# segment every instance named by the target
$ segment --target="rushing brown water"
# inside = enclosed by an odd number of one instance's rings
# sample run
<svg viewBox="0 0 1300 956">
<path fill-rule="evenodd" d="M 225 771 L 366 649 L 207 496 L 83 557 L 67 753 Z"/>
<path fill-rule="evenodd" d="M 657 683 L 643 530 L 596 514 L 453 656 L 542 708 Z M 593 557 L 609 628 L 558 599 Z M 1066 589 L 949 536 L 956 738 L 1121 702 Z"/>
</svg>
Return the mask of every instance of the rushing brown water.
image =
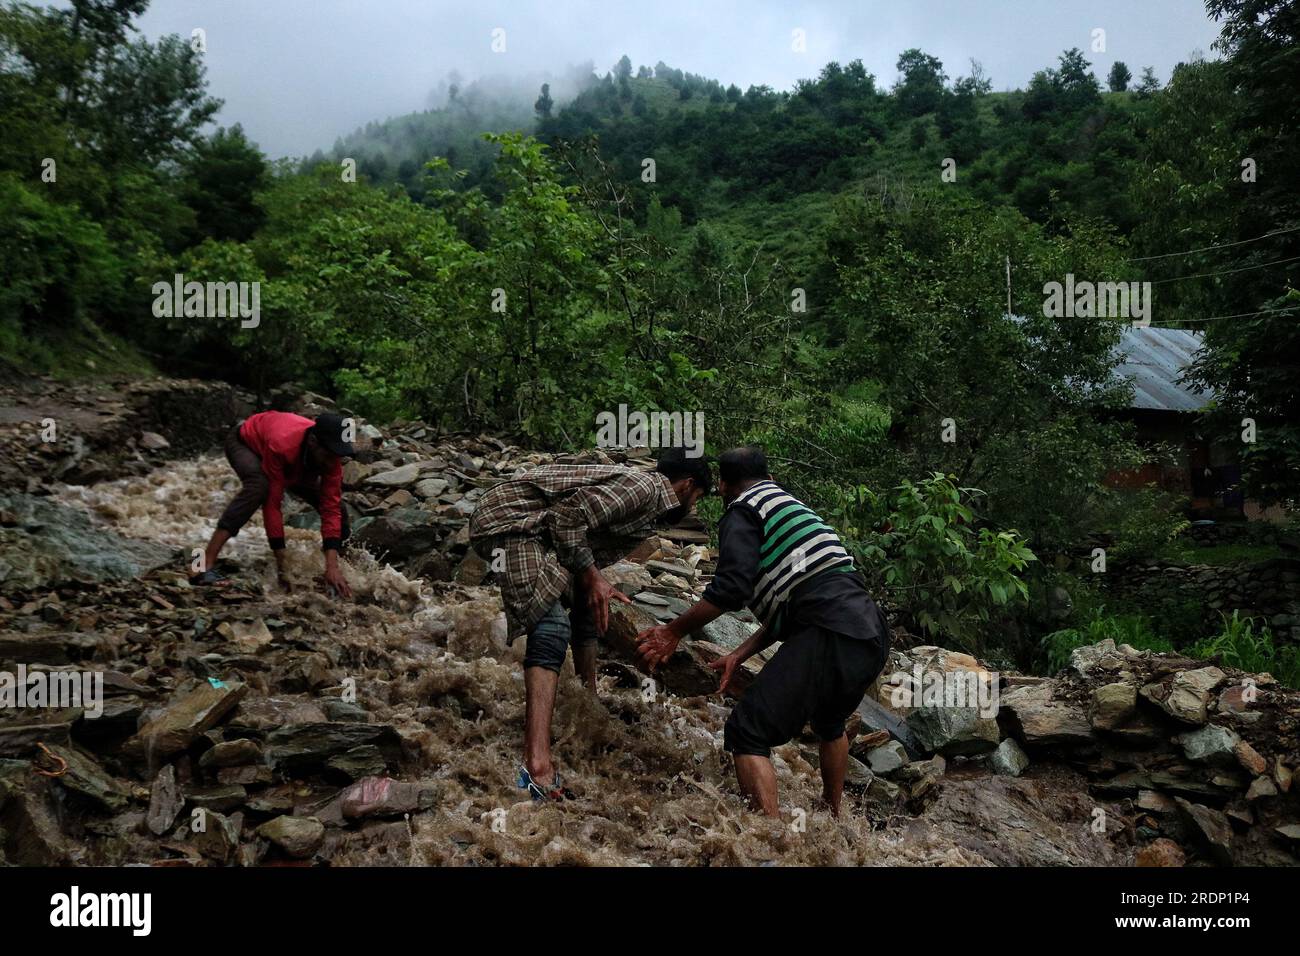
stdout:
<svg viewBox="0 0 1300 956">
<path fill-rule="evenodd" d="M 514 781 L 521 754 L 524 701 L 520 642 L 508 649 L 503 642 L 504 620 L 496 590 L 415 582 L 363 554 L 345 562 L 356 600 L 337 604 L 316 591 L 313 579 L 319 572 L 319 537 L 313 532 L 287 528 L 292 594 L 274 589 L 271 556 L 259 526 L 252 525 L 228 546 L 226 556 L 263 582 L 266 604 L 257 610 L 328 639 L 357 682 L 358 700 L 377 720 L 393 724 L 419 755 L 403 778 L 438 781 L 439 805 L 402 822 L 375 826 L 339 840 L 331 859 L 335 864 L 611 864 L 620 865 L 779 864 L 967 864 L 988 862 L 931 828 L 909 826 L 909 817 L 874 823 L 850 806 L 838 821 L 818 806 L 820 784 L 809 745 L 794 742 L 775 751 L 783 819 L 773 822 L 748 811 L 737 795 L 730 759 L 722 750 L 722 726 L 729 709 L 717 698 L 645 700 L 637 687 L 619 687 L 616 676 L 603 676 L 594 697 L 567 674 L 561 684 L 554 722 L 556 759 L 576 799 L 561 805 L 536 805 L 523 798 Z M 169 465 L 143 477 L 59 490 L 56 497 L 93 513 L 120 533 L 186 549 L 202 547 L 236 482 L 223 459 L 203 458 Z"/>
</svg>

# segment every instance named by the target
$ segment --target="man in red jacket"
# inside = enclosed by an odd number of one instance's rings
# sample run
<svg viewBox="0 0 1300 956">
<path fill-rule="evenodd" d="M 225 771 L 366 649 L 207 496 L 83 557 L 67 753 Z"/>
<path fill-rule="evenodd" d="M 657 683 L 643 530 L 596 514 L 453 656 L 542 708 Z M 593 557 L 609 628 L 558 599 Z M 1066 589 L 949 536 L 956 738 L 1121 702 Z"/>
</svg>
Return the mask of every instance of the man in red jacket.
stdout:
<svg viewBox="0 0 1300 956">
<path fill-rule="evenodd" d="M 223 545 L 236 534 L 261 506 L 266 533 L 275 557 L 280 584 L 287 588 L 282 502 L 286 489 L 313 507 L 320 514 L 327 588 L 342 596 L 351 596 L 351 590 L 339 567 L 338 550 L 349 533 L 347 517 L 342 504 L 342 458 L 354 456 L 353 446 L 343 438 L 344 419 L 333 413 L 322 414 L 314 420 L 294 414 L 271 411 L 256 414 L 236 425 L 225 441 L 225 455 L 241 480 L 242 488 L 225 510 L 205 551 L 203 571 L 190 580 L 199 585 L 219 584 L 225 580 L 214 568 Z"/>
</svg>

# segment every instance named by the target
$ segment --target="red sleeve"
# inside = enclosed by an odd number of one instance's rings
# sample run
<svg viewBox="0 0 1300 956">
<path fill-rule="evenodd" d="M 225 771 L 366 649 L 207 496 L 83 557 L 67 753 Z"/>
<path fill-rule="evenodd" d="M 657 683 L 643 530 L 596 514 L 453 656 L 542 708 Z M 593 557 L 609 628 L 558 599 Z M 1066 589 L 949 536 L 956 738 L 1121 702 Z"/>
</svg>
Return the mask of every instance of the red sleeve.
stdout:
<svg viewBox="0 0 1300 956">
<path fill-rule="evenodd" d="M 270 453 L 262 456 L 262 468 L 269 481 L 269 490 L 263 506 L 264 525 L 270 547 L 274 550 L 284 549 L 285 545 L 282 506 L 285 484 L 283 473 L 279 462 L 274 454 Z"/>
<path fill-rule="evenodd" d="M 319 505 L 323 550 L 338 550 L 341 546 L 342 524 L 342 471 L 341 462 L 335 461 L 334 465 L 322 478 Z"/>
</svg>

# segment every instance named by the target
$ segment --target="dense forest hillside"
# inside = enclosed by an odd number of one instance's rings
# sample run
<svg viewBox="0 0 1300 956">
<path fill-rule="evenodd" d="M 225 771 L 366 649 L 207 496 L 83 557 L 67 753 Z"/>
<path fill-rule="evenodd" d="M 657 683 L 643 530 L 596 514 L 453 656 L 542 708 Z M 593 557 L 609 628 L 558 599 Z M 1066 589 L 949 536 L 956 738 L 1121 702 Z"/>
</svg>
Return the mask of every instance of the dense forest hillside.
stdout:
<svg viewBox="0 0 1300 956">
<path fill-rule="evenodd" d="M 1212 439 L 1233 443 L 1247 418 L 1259 437 L 1241 453 L 1245 490 L 1263 502 L 1291 500 L 1300 470 L 1300 292 L 1300 189 L 1290 167 L 1300 129 L 1300 16 L 1295 5 L 1208 0 L 1224 31 L 1216 49 L 1182 63 L 1163 84 L 1148 70 L 1114 69 L 1103 84 L 1077 48 L 1043 65 L 1024 89 L 996 93 L 977 62 L 959 69 L 915 48 L 900 52 L 895 77 L 873 77 L 860 62 L 830 63 L 788 91 L 749 87 L 623 59 L 607 73 L 526 91 L 459 84 L 427 111 L 371 124 L 305 161 L 271 163 L 208 92 L 202 53 L 176 35 L 150 41 L 134 29 L 147 0 L 77 0 L 64 10 L 7 1 L 0 9 L 0 220 L 0 354 L 13 370 L 70 374 L 151 364 L 164 371 L 223 377 L 265 394 L 291 379 L 376 419 L 421 418 L 444 428 L 494 432 L 553 449 L 590 446 L 599 411 L 627 407 L 705 412 L 710 451 L 740 441 L 762 442 L 787 479 L 865 550 L 895 514 L 909 512 L 918 569 L 942 553 L 949 576 L 909 584 L 970 647 L 1026 595 L 1006 578 L 1026 549 L 1067 553 L 1099 528 L 1118 535 L 1135 554 L 1166 547 L 1184 522 L 1174 501 L 1120 495 L 1102 479 L 1150 458 L 1121 412 L 1130 392 L 1114 373 L 1123 319 L 1055 319 L 1044 310 L 1045 287 L 1078 276 L 1092 282 L 1151 282 L 1154 323 L 1205 331 L 1207 346 L 1193 374 L 1218 396 L 1200 425 Z M 188 283 L 232 284 L 257 313 L 237 318 L 171 291 Z M 981 583 L 959 595 L 942 582 L 960 577 Z"/>
</svg>

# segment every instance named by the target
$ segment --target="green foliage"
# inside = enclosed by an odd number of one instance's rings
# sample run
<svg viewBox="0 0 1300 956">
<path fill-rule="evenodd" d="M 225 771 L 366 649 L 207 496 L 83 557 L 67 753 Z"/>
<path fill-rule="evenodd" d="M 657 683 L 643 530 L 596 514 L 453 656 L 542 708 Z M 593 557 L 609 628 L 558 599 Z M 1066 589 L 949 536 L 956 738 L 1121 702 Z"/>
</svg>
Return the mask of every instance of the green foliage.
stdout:
<svg viewBox="0 0 1300 956">
<path fill-rule="evenodd" d="M 1190 525 L 1183 513 L 1181 499 L 1152 485 L 1137 491 L 1111 490 L 1105 494 L 1109 501 L 1105 509 L 1112 523 L 1108 529 L 1114 533 L 1114 543 L 1109 552 L 1111 557 L 1120 561 L 1158 558 L 1172 555 L 1174 542 Z"/>
<path fill-rule="evenodd" d="M 1129 83 L 1132 79 L 1132 74 L 1124 62 L 1116 60 L 1113 65 L 1108 75 L 1107 83 L 1109 90 L 1114 93 L 1123 93 L 1127 91 Z"/>
<path fill-rule="evenodd" d="M 182 164 L 182 197 L 194 213 L 196 242 L 206 238 L 245 241 L 253 237 L 264 222 L 265 214 L 254 198 L 269 184 L 269 168 L 265 158 L 257 147 L 248 141 L 241 127 L 237 124 L 229 129 L 220 129 L 209 138 L 198 143 Z"/>
<path fill-rule="evenodd" d="M 1042 638 L 1041 647 L 1046 659 L 1048 673 L 1056 673 L 1069 663 L 1071 652 L 1077 648 L 1092 645 L 1108 639 L 1113 640 L 1116 645 L 1127 644 L 1138 650 L 1147 650 L 1160 653 L 1173 651 L 1173 643 L 1165 637 L 1154 633 L 1147 618 L 1141 615 L 1112 616 L 1099 611 L 1082 627 L 1056 630 Z"/>
<path fill-rule="evenodd" d="M 0 219 L 6 226 L 0 233 L 0 353 L 48 370 L 50 350 L 61 337 L 80 327 L 96 309 L 110 305 L 120 286 L 122 266 L 101 226 L 84 215 L 76 206 L 54 202 L 12 174 L 0 172 Z"/>
<path fill-rule="evenodd" d="M 1254 419 L 1260 440 L 1246 449 L 1242 464 L 1247 491 L 1268 502 L 1292 499 L 1300 471 L 1300 351 L 1300 230 L 1300 184 L 1294 176 L 1271 176 L 1266 170 L 1288 168 L 1300 147 L 1300 106 L 1294 92 L 1300 83 L 1300 9 L 1294 4 L 1262 3 L 1257 0 L 1208 0 L 1208 10 L 1224 27 L 1217 45 L 1225 55 L 1221 62 L 1180 65 L 1163 97 L 1183 111 L 1182 125 L 1195 124 L 1197 137 L 1180 141 L 1162 134 L 1166 146 L 1154 142 L 1161 163 L 1183 174 L 1176 180 L 1182 192 L 1171 194 L 1166 183 L 1153 183 L 1154 205 L 1184 211 L 1185 234 L 1205 241 L 1187 242 L 1185 248 L 1219 247 L 1175 262 L 1179 274 L 1214 274 L 1187 283 L 1186 314 L 1237 316 L 1230 320 L 1206 322 L 1206 345 L 1194 379 L 1215 389 L 1219 400 L 1206 425 L 1227 442 L 1239 435 L 1243 416 Z M 1196 176 L 1207 160 L 1223 160 L 1205 179 Z M 1180 161 L 1177 149 L 1185 149 L 1189 158 Z"/>
<path fill-rule="evenodd" d="M 922 192 L 900 187 L 888 193 L 843 201 L 828 234 L 828 256 L 837 266 L 829 321 L 832 334 L 842 338 L 846 377 L 871 376 L 888 422 L 888 442 L 849 462 L 873 484 L 892 483 L 902 476 L 936 470 L 957 474 L 959 482 L 985 489 L 981 518 L 1023 530 L 1036 548 L 1063 546 L 1078 539 L 1089 502 L 1107 471 L 1133 460 L 1135 453 L 1122 427 L 1104 413 L 1123 402 L 1123 392 L 1113 375 L 1113 347 L 1120 333 L 1118 322 L 1059 322 L 1042 316 L 1042 283 L 1065 274 L 1106 276 L 1121 271 L 1103 229 L 1083 222 L 1061 235 L 1049 238 L 1012 210 L 988 210 L 944 191 Z M 1012 301 L 1026 304 L 1024 317 L 1006 316 L 1005 259 L 1013 261 Z"/>
<path fill-rule="evenodd" d="M 1288 687 L 1300 688 L 1300 649 L 1293 645 L 1277 647 L 1271 629 L 1266 625 L 1257 626 L 1254 618 L 1241 618 L 1236 610 L 1230 618 L 1222 614 L 1223 627 L 1219 634 L 1207 638 L 1191 646 L 1187 651 L 1191 656 L 1204 659 L 1215 658 L 1225 665 L 1250 673 L 1270 673 Z"/>
<path fill-rule="evenodd" d="M 958 487 L 953 476 L 936 473 L 919 482 L 905 481 L 888 495 L 877 495 L 862 485 L 841 497 L 828 513 L 845 534 L 845 541 L 874 588 L 928 636 L 950 640 L 976 653 L 982 649 L 987 627 L 997 613 L 1008 611 L 1025 600 L 1029 591 L 1021 572 L 1037 558 L 1016 533 L 977 526 L 970 500 L 983 494 L 975 489 Z"/>
<path fill-rule="evenodd" d="M 1219 566 L 1232 566 L 1259 562 L 1283 557 L 1287 554 L 1275 543 L 1232 542 L 1207 546 L 1198 546 L 1190 541 L 1179 539 L 1168 553 L 1170 557 L 1192 564 Z"/>
</svg>

